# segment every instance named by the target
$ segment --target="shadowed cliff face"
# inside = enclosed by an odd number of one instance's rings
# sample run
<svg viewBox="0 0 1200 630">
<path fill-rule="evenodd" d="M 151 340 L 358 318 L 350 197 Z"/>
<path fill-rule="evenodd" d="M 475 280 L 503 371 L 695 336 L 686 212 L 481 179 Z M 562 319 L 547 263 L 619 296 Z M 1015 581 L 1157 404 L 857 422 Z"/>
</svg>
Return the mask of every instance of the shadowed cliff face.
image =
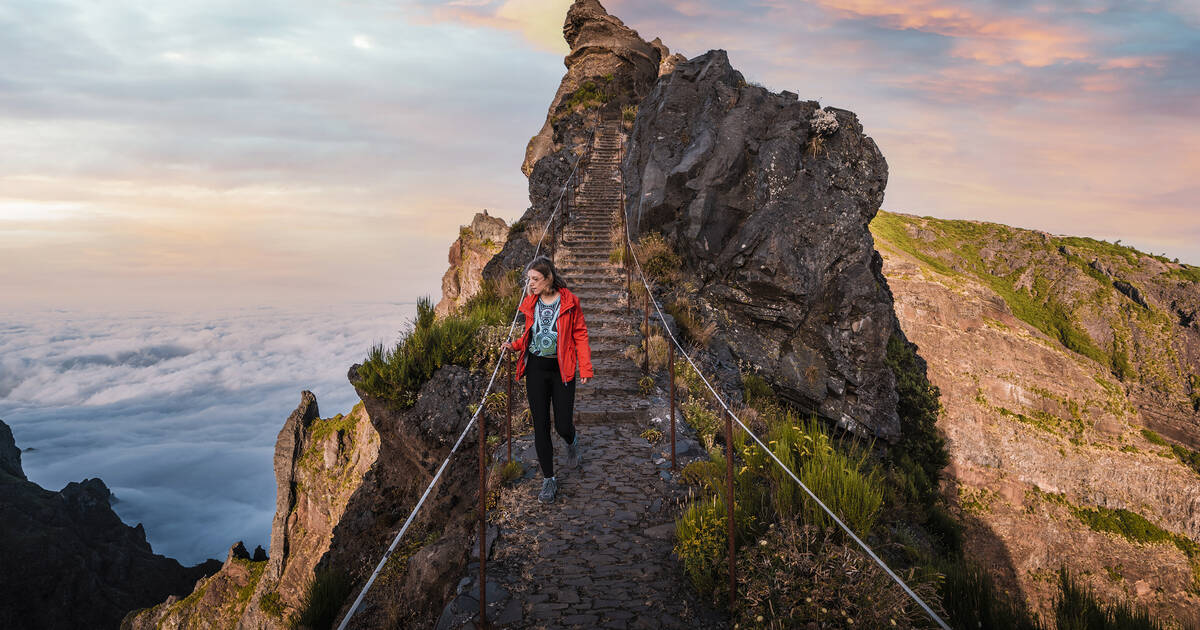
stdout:
<svg viewBox="0 0 1200 630">
<path fill-rule="evenodd" d="M 734 358 L 758 365 L 787 399 L 818 411 L 850 430 L 895 439 L 900 432 L 894 377 L 884 363 L 888 338 L 897 330 L 891 302 L 867 226 L 882 201 L 888 170 L 882 155 L 851 112 L 819 106 L 789 93 L 776 94 L 749 84 L 730 65 L 724 51 L 717 50 L 677 65 L 672 73 L 661 78 L 640 106 L 623 167 L 626 199 L 633 236 L 659 230 L 682 256 L 689 276 L 696 281 L 701 310 L 717 313 L 718 336 L 727 343 Z"/>
<path fill-rule="evenodd" d="M 182 567 L 176 560 L 153 553 L 140 522 L 135 528 L 124 524 L 110 506 L 111 492 L 98 477 L 71 483 L 55 493 L 26 480 L 20 462 L 20 454 L 8 425 L 0 420 L 0 555 L 3 559 L 3 569 L 0 573 L 0 627 L 49 629 L 114 628 L 129 609 L 150 605 L 170 595 L 187 593 L 197 580 L 216 571 L 219 564 L 215 559 L 192 567 Z"/>
<path fill-rule="evenodd" d="M 1045 578 L 1064 562 L 1108 600 L 1131 598 L 1150 607 L 1158 616 L 1198 624 L 1193 562 L 1172 543 L 1144 544 L 1092 528 L 1075 514 L 1080 509 L 1123 509 L 1135 512 L 1163 530 L 1195 540 L 1200 537 L 1200 475 L 1178 456 L 1199 447 L 1200 415 L 1192 405 L 1191 375 L 1200 370 L 1196 353 L 1200 332 L 1191 316 L 1200 300 L 1200 278 L 1191 279 L 1194 269 L 1092 239 L 1061 237 L 995 224 L 883 213 L 872 223 L 901 326 L 927 359 L 930 380 L 940 388 L 945 411 L 937 426 L 946 435 L 955 500 L 969 517 L 967 548 L 987 565 L 996 557 L 1010 557 L 1016 573 L 1001 583 L 1025 595 L 1034 609 L 1048 611 L 1057 589 Z M 1178 442 L 1173 446 L 1142 429 L 1149 427 Z M 1119 283 L 1139 288 L 1140 303 Z"/>
</svg>

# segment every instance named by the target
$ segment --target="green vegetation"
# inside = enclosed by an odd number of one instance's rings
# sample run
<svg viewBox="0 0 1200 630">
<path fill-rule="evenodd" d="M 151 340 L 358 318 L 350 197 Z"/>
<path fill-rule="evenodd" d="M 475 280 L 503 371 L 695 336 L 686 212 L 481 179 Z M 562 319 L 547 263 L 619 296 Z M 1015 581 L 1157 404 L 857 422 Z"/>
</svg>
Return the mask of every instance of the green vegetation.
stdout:
<svg viewBox="0 0 1200 630">
<path fill-rule="evenodd" d="M 515 275 L 511 271 L 502 283 L 486 279 L 479 293 L 472 297 L 455 313 L 441 319 L 436 319 L 430 297 L 423 297 L 418 301 L 416 318 L 397 344 L 388 350 L 381 345 L 373 346 L 358 371 L 362 389 L 372 395 L 384 399 L 398 409 L 411 408 L 421 387 L 439 367 L 452 364 L 469 367 L 480 352 L 488 353 L 496 349 L 481 347 L 480 329 L 485 326 L 496 326 L 508 323 L 516 309 L 520 295 L 515 289 Z"/>
<path fill-rule="evenodd" d="M 337 614 L 352 591 L 352 583 L 344 573 L 331 567 L 319 567 L 309 583 L 301 603 L 295 625 L 304 626 L 317 630 L 328 630 L 337 619 Z"/>
<path fill-rule="evenodd" d="M 643 395 L 648 395 L 654 391 L 654 380 L 652 376 L 644 376 L 638 380 L 638 384 L 639 392 Z"/>
<path fill-rule="evenodd" d="M 1179 461 L 1193 470 L 1200 474 L 1200 452 L 1195 451 L 1180 445 L 1171 443 L 1152 430 L 1143 428 L 1141 431 L 1142 436 L 1151 443 L 1160 446 L 1169 447 L 1172 453 Z"/>
<path fill-rule="evenodd" d="M 923 360 L 916 354 L 914 345 L 907 343 L 896 334 L 888 340 L 886 363 L 895 376 L 898 397 L 897 412 L 900 417 L 902 435 L 899 445 L 890 451 L 891 461 L 889 472 L 891 483 L 900 496 L 891 502 L 903 501 L 931 507 L 937 502 L 937 491 L 940 472 L 950 461 L 944 440 L 935 426 L 942 409 L 939 388 L 928 381 Z"/>
<path fill-rule="evenodd" d="M 907 228 L 916 221 L 895 214 L 880 211 L 869 227 L 875 235 L 920 260 L 936 272 L 950 277 L 971 276 L 988 286 L 1004 299 L 1015 316 L 1035 327 L 1070 350 L 1094 360 L 1110 369 L 1123 380 L 1135 374 L 1122 347 L 1115 345 L 1111 352 L 1102 350 L 1075 321 L 1072 314 L 1075 305 L 1063 301 L 1041 268 L 1035 263 L 1012 269 L 985 261 L 979 251 L 993 242 L 1005 242 L 1022 237 L 1021 231 L 1000 224 L 955 220 L 931 219 L 922 228 L 933 240 L 919 240 L 910 235 Z M 1054 250 L 1064 245 L 1067 252 L 1082 251 L 1112 257 L 1118 256 L 1132 265 L 1138 262 L 1137 250 L 1086 238 L 1050 238 L 1048 242 L 1032 241 L 1021 244 L 1034 250 Z M 1097 295 L 1106 295 L 1111 289 L 1111 280 L 1091 267 L 1077 254 L 1069 253 L 1065 256 L 1071 264 L 1097 281 Z"/>
<path fill-rule="evenodd" d="M 599 107 L 608 102 L 608 96 L 605 89 L 592 80 L 585 80 L 578 89 L 574 91 L 564 104 L 564 107 L 568 110 L 573 110 L 579 106 L 586 109 Z"/>
<path fill-rule="evenodd" d="M 249 579 L 246 584 L 240 588 L 237 593 L 237 601 L 244 606 L 249 600 L 257 586 L 267 565 L 267 560 L 255 561 L 240 558 L 234 560 L 247 568 L 249 573 Z"/>
<path fill-rule="evenodd" d="M 656 444 L 663 439 L 663 432 L 655 428 L 650 428 L 643 431 L 639 434 L 641 438 L 645 439 L 652 444 Z"/>
<path fill-rule="evenodd" d="M 701 347 L 707 347 L 716 331 L 716 322 L 710 322 L 706 324 L 695 314 L 691 305 L 686 298 L 680 298 L 664 304 L 664 309 L 671 315 L 679 326 L 684 339 Z"/>
<path fill-rule="evenodd" d="M 1157 433 L 1149 429 L 1142 429 L 1141 433 L 1146 440 L 1153 444 L 1161 446 L 1171 446 L 1168 442 Z"/>
<path fill-rule="evenodd" d="M 499 480 L 501 484 L 507 484 L 519 478 L 524 472 L 524 467 L 518 459 L 514 459 L 506 462 L 500 466 L 499 475 Z"/>
<path fill-rule="evenodd" d="M 666 242 L 663 236 L 657 232 L 649 232 L 641 237 L 636 245 L 636 252 L 637 258 L 648 278 L 658 283 L 669 284 L 675 280 L 681 263 L 680 258 Z"/>
<path fill-rule="evenodd" d="M 1057 630 L 1162 630 L 1166 627 L 1154 620 L 1146 609 L 1124 602 L 1109 604 L 1102 603 L 1091 590 L 1079 584 L 1066 568 L 1060 568 L 1058 573 L 1059 595 L 1055 602 L 1054 612 Z"/>
<path fill-rule="evenodd" d="M 262 596 L 259 601 L 259 607 L 271 617 L 282 620 L 284 616 L 285 608 L 281 597 L 277 591 L 269 591 Z"/>
<path fill-rule="evenodd" d="M 527 226 L 526 221 L 522 220 L 518 220 L 512 224 L 509 228 L 508 232 L 507 237 L 511 239 L 514 235 L 520 234 L 524 232 Z"/>
<path fill-rule="evenodd" d="M 636 105 L 627 105 L 622 107 L 622 120 L 627 123 L 633 123 L 636 119 L 638 108 Z"/>
<path fill-rule="evenodd" d="M 945 577 L 940 589 L 941 600 L 946 608 L 947 620 L 953 627 L 986 630 L 1034 630 L 1039 627 L 1022 608 L 1014 606 L 996 589 L 992 580 L 986 571 L 975 562 L 963 561 L 947 564 L 943 569 Z"/>
</svg>

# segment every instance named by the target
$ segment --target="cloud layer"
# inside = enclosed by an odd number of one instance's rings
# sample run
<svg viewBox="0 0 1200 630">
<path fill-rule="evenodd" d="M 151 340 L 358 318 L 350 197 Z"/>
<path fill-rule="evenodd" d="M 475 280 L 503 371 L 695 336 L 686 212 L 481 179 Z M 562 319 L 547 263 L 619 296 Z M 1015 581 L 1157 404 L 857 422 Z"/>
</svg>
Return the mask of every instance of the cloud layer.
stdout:
<svg viewBox="0 0 1200 630">
<path fill-rule="evenodd" d="M 323 418 L 348 411 L 358 399 L 345 377 L 349 366 L 362 360 L 373 343 L 393 344 L 416 308 L 411 304 L 350 304 L 335 307 L 216 309 L 186 314 L 148 311 L 96 313 L 60 311 L 6 315 L 0 328 L 0 418 L 12 426 L 19 449 L 34 449 L 21 454 L 28 478 L 52 491 L 89 477 L 101 477 L 119 499 L 113 508 L 130 526 L 142 521 L 155 551 L 190 564 L 212 557 L 220 559 L 235 540 L 267 548 L 275 500 L 273 458 L 276 435 L 306 389 L 315 392 Z"/>
</svg>

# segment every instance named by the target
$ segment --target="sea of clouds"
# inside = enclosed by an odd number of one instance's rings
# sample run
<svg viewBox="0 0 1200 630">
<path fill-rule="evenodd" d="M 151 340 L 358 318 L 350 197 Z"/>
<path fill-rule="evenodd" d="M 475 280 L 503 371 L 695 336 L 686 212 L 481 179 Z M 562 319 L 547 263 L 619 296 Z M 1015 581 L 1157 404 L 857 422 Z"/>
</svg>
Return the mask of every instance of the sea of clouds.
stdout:
<svg viewBox="0 0 1200 630">
<path fill-rule="evenodd" d="M 144 311 L 103 313 L 60 310 L 4 314 L 0 321 L 0 419 L 11 425 L 28 479 L 52 491 L 72 482 L 99 476 L 115 494 L 114 509 L 127 524 L 143 523 L 153 550 L 189 565 L 214 557 L 223 560 L 230 545 L 239 540 L 267 548 L 275 502 L 273 455 L 278 432 L 306 389 L 315 393 L 322 418 L 349 411 L 359 399 L 345 377 L 350 366 L 363 360 L 372 344 L 394 344 L 415 313 L 413 302 L 305 307 L 257 307 L 181 313 Z"/>
</svg>

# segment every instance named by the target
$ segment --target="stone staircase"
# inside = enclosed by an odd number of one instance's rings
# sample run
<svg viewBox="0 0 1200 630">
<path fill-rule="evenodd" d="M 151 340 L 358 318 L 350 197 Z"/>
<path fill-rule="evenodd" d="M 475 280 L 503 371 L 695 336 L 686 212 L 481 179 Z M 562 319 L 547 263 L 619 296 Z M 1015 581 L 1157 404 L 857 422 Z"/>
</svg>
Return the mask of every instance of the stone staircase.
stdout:
<svg viewBox="0 0 1200 630">
<path fill-rule="evenodd" d="M 580 424 L 627 422 L 644 424 L 649 403 L 638 390 L 638 381 L 642 375 L 638 366 L 624 356 L 625 347 L 640 342 L 635 323 L 641 318 L 627 315 L 624 267 L 608 262 L 614 246 L 613 233 L 622 229 L 619 217 L 622 191 L 619 171 L 623 145 L 623 134 L 619 121 L 600 122 L 597 130 L 590 159 L 586 166 L 555 256 L 555 264 L 573 292 L 578 296 L 587 322 L 595 376 L 587 385 L 577 385 L 575 421 Z"/>
<path fill-rule="evenodd" d="M 623 354 L 625 347 L 641 340 L 636 328 L 643 316 L 636 309 L 627 313 L 623 267 L 609 262 L 621 193 L 619 174 L 623 135 L 619 123 L 602 123 L 555 256 L 557 268 L 579 300 L 588 325 L 595 377 L 586 385 L 576 385 L 575 421 L 580 435 L 582 463 L 577 469 L 565 466 L 565 447 L 558 435 L 553 436 L 559 491 L 555 503 L 543 504 L 536 499 L 542 483 L 532 433 L 513 438 L 513 454 L 526 473 L 500 494 L 497 505 L 489 511 L 489 531 L 482 546 L 476 541 L 474 557 L 450 602 L 445 607 L 434 630 L 474 630 L 479 608 L 478 553 L 488 555 L 485 597 L 491 627 L 509 629 L 717 630 L 731 627 L 727 618 L 695 593 L 673 553 L 675 518 L 689 499 L 689 488 L 676 482 L 662 447 L 651 445 L 640 433 L 652 423 L 650 415 L 667 415 L 661 395 L 654 404 L 637 390 L 641 369 Z M 706 456 L 698 444 L 681 435 L 681 465 Z M 503 458 L 504 444 L 493 454 L 497 462 Z"/>
</svg>

